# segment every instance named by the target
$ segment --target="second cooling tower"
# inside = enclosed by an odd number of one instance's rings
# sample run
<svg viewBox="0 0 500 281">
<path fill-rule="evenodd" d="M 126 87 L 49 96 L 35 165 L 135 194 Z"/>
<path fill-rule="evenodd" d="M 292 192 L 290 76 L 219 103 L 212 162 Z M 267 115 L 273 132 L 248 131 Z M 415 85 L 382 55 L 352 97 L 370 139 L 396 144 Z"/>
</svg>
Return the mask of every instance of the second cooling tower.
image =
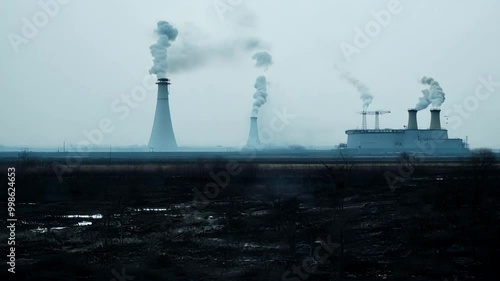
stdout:
<svg viewBox="0 0 500 281">
<path fill-rule="evenodd" d="M 435 130 L 441 130 L 440 113 L 441 110 L 439 109 L 432 109 L 430 110 L 431 114 L 431 119 L 430 128 L 428 129 Z"/>
</svg>

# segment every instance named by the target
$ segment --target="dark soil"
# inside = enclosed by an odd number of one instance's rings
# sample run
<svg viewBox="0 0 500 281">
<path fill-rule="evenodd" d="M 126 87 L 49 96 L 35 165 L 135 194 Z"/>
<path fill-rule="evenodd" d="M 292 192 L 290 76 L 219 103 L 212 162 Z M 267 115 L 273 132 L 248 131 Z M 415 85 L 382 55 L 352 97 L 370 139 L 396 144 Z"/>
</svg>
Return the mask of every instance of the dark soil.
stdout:
<svg viewBox="0 0 500 281">
<path fill-rule="evenodd" d="M 407 163 L 384 165 L 340 164 L 330 165 L 237 163 L 241 171 L 233 176 L 228 173 L 226 159 L 211 161 L 201 160 L 177 165 L 173 164 L 110 165 L 102 164 L 76 166 L 66 173 L 60 182 L 49 163 L 16 163 L 16 214 L 18 221 L 16 232 L 16 277 L 27 280 L 325 280 L 499 280 L 498 260 L 500 252 L 500 173 L 495 165 L 483 173 L 477 173 L 478 167 L 466 164 L 443 164 Z M 213 184 L 206 191 L 207 201 L 193 201 L 197 188 L 202 195 L 207 184 Z M 393 186 L 387 180 L 387 175 L 398 175 Z M 2 254 L 8 252 L 7 243 L 1 243 Z M 7 232 L 2 232 L 2 241 L 7 241 Z M 0 278 L 10 277 L 5 269 Z M 219 175 L 219 182 L 212 176 Z"/>
</svg>

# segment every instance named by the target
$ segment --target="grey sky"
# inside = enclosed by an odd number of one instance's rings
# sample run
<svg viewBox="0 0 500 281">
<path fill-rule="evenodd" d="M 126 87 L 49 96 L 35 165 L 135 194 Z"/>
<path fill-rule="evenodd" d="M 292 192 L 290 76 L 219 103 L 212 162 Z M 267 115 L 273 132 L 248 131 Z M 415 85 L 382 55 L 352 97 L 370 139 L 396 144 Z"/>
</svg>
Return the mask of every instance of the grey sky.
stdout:
<svg viewBox="0 0 500 281">
<path fill-rule="evenodd" d="M 113 102 L 142 84 L 152 66 L 149 46 L 157 41 L 154 32 L 158 20 L 167 20 L 179 30 L 178 39 L 173 42 L 168 54 L 171 61 L 184 61 L 186 65 L 168 74 L 172 81 L 170 103 L 176 137 L 179 146 L 235 146 L 243 144 L 248 136 L 249 120 L 252 109 L 255 79 L 264 72 L 256 68 L 251 56 L 257 51 L 269 51 L 273 57 L 273 64 L 265 74 L 269 83 L 267 102 L 260 110 L 260 124 L 265 125 L 273 117 L 273 110 L 281 111 L 284 107 L 296 116 L 285 130 L 274 137 L 277 144 L 299 144 L 309 146 L 335 145 L 346 140 L 345 130 L 361 126 L 361 116 L 357 114 L 363 104 L 356 89 L 340 77 L 339 69 L 344 69 L 368 86 L 374 98 L 369 110 L 388 109 L 392 114 L 381 116 L 381 128 L 400 128 L 407 123 L 407 109 L 415 106 L 425 86 L 418 82 L 425 75 L 437 80 L 446 94 L 442 117 L 443 127 L 448 128 L 450 137 L 469 137 L 472 147 L 499 147 L 500 132 L 496 115 L 500 104 L 500 86 L 479 104 L 477 108 L 460 117 L 461 123 L 446 124 L 445 115 L 461 116 L 454 107 L 470 101 L 481 77 L 500 82 L 500 39 L 498 35 L 500 2 L 495 0 L 469 1 L 422 1 L 400 0 L 402 12 L 393 15 L 390 23 L 348 62 L 340 49 L 341 42 L 354 45 L 355 28 L 363 29 L 373 18 L 371 11 L 387 10 L 388 0 L 284 1 L 245 0 L 233 9 L 224 13 L 224 21 L 219 17 L 212 1 L 194 0 L 174 1 L 74 0 L 60 6 L 60 10 L 16 53 L 9 40 L 9 33 L 22 34 L 23 16 L 32 21 L 37 12 L 43 11 L 37 1 L 1 1 L 0 6 L 0 63 L 0 105 L 0 145 L 57 146 L 63 142 L 76 143 L 86 138 L 81 131 L 95 129 L 103 118 L 111 119 L 116 130 L 104 136 L 103 144 L 122 145 L 147 145 L 152 126 L 156 101 L 156 90 L 148 90 L 146 99 L 130 110 L 130 114 L 123 120 L 110 108 Z M 419 112 L 419 127 L 428 127 L 431 115 L 427 109 Z M 249 39 L 260 47 L 250 50 L 243 48 Z M 373 127 L 373 118 L 369 118 L 368 126 Z"/>
</svg>

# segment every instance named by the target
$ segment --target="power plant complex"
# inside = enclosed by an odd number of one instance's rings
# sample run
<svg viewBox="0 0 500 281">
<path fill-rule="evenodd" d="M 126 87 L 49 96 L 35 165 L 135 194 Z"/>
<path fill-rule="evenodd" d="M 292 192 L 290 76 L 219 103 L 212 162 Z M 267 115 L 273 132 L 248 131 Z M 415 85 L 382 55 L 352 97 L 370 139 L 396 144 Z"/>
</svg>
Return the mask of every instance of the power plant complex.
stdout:
<svg viewBox="0 0 500 281">
<path fill-rule="evenodd" d="M 347 143 L 338 147 L 351 152 L 373 154 L 381 153 L 383 154 L 392 153 L 411 152 L 427 154 L 449 154 L 464 153 L 468 151 L 468 144 L 461 139 L 457 138 L 448 138 L 448 130 L 441 128 L 440 109 L 435 108 L 430 110 L 431 117 L 431 121 L 428 129 L 422 129 L 418 128 L 417 113 L 420 112 L 416 109 L 408 109 L 408 125 L 403 129 L 380 129 L 379 116 L 391 112 L 382 110 L 376 111 L 362 111 L 362 129 L 353 129 L 345 131 L 347 138 Z M 152 131 L 148 146 L 155 151 L 173 151 L 177 149 L 177 144 L 174 132 L 170 113 L 169 96 L 169 90 L 170 80 L 167 78 L 159 78 L 156 84 L 158 85 L 158 93 L 156 109 Z M 250 128 L 246 148 L 257 149 L 261 149 L 262 147 L 259 136 L 258 119 L 257 115 L 250 117 Z M 366 115 L 375 115 L 375 129 L 367 129 Z"/>
<path fill-rule="evenodd" d="M 428 154 L 448 154 L 463 153 L 468 151 L 468 145 L 461 139 L 449 139 L 447 130 L 441 127 L 440 114 L 440 109 L 438 109 L 445 100 L 445 93 L 437 81 L 430 77 L 423 77 L 420 82 L 429 88 L 422 90 L 422 94 L 415 108 L 408 110 L 408 126 L 403 129 L 380 129 L 379 116 L 391 112 L 387 110 L 366 111 L 374 98 L 368 87 L 349 73 L 345 72 L 341 77 L 357 88 L 363 102 L 362 121 L 361 129 L 346 130 L 347 142 L 337 147 L 359 154 L 393 153 L 410 152 Z M 157 74 L 158 93 L 155 117 L 149 142 L 149 148 L 154 151 L 173 151 L 177 149 L 177 144 L 170 115 L 169 90 L 170 81 L 167 77 L 167 50 L 178 35 L 178 30 L 166 21 L 159 21 L 155 31 L 158 36 L 158 41 L 150 47 L 154 63 L 149 74 Z M 259 136 L 258 117 L 260 108 L 266 103 L 268 94 L 266 76 L 262 73 L 257 78 L 254 85 L 255 90 L 250 122 L 249 134 L 245 149 L 263 149 Z M 266 72 L 273 63 L 272 56 L 267 52 L 263 51 L 254 54 L 255 66 Z M 432 105 L 429 129 L 419 129 L 417 119 L 417 113 Z M 375 129 L 367 129 L 367 115 L 375 115 Z"/>
<path fill-rule="evenodd" d="M 391 153 L 408 152 L 412 152 L 428 154 L 435 154 L 462 153 L 468 151 L 467 144 L 461 139 L 452 139 L 448 138 L 448 130 L 441 128 L 440 113 L 440 109 L 430 109 L 431 121 L 428 129 L 419 129 L 417 121 L 417 109 L 408 109 L 408 126 L 404 129 L 382 129 L 378 128 L 378 121 L 375 129 L 368 129 L 364 128 L 360 130 L 355 129 L 345 131 L 348 137 L 345 149 L 374 153 L 378 152 L 382 153 L 393 152 Z M 365 120 L 362 124 L 366 124 Z"/>
<path fill-rule="evenodd" d="M 419 129 L 418 125 L 416 109 L 408 109 L 408 124 L 405 129 L 381 129 L 379 123 L 379 115 L 389 113 L 389 111 L 360 112 L 363 116 L 362 129 L 353 129 L 345 131 L 347 138 L 347 143 L 341 147 L 350 151 L 362 153 L 385 153 L 418 152 L 426 154 L 446 154 L 463 153 L 468 151 L 467 144 L 461 139 L 448 137 L 448 130 L 441 128 L 440 113 L 440 109 L 430 109 L 431 121 L 428 129 Z M 177 149 L 177 145 L 174 133 L 170 114 L 169 95 L 169 90 L 170 80 L 166 78 L 160 78 L 157 83 L 158 85 L 158 94 L 156 110 L 152 131 L 149 143 L 149 147 L 155 151 L 172 151 Z M 262 148 L 259 136 L 258 119 L 255 115 L 250 118 L 250 128 L 246 147 L 251 148 L 258 149 Z M 374 129 L 367 129 L 366 115 L 375 115 L 376 120 Z"/>
</svg>

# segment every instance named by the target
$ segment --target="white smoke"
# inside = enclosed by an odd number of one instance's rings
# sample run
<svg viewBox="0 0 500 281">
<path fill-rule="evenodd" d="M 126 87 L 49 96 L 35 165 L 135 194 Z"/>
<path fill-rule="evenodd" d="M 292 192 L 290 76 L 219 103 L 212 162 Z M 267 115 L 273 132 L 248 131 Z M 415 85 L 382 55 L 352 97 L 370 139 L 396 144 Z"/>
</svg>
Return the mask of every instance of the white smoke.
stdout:
<svg viewBox="0 0 500 281">
<path fill-rule="evenodd" d="M 169 58 L 169 73 L 177 73 L 189 71 L 208 65 L 213 61 L 221 62 L 222 61 L 231 61 L 243 54 L 248 55 L 248 53 L 264 45 L 258 38 L 246 37 L 248 38 L 235 38 L 222 41 L 207 41 L 200 33 L 200 37 L 196 36 L 182 36 L 180 44 L 176 44 L 170 51 L 171 56 Z"/>
<path fill-rule="evenodd" d="M 267 81 L 265 76 L 259 76 L 256 80 L 254 87 L 257 90 L 253 97 L 254 97 L 254 100 L 252 113 L 252 117 L 257 117 L 260 109 L 262 105 L 266 104 L 268 94 L 267 91 Z"/>
<path fill-rule="evenodd" d="M 252 117 L 257 117 L 259 112 L 260 108 L 266 103 L 268 94 L 267 91 L 267 81 L 265 76 L 263 75 L 257 77 L 254 87 L 258 91 L 254 95 L 254 100 L 252 112 Z M 264 52 L 258 52 L 253 55 L 252 59 L 256 61 L 255 67 L 259 68 L 265 68 L 265 71 L 267 71 L 269 67 L 273 63 L 271 54 L 267 52 L 263 51 Z"/>
<path fill-rule="evenodd" d="M 433 79 L 434 78 L 424 76 L 420 81 L 422 84 L 429 85 L 429 89 L 422 90 L 423 96 L 419 98 L 419 101 L 416 106 L 416 110 L 422 110 L 426 108 L 432 104 L 433 107 L 440 107 L 444 103 L 445 99 L 445 94 L 443 90 L 440 86 L 438 82 Z"/>
<path fill-rule="evenodd" d="M 153 65 L 149 72 L 151 74 L 156 74 L 158 78 L 166 78 L 167 68 L 167 48 L 171 46 L 170 42 L 174 41 L 177 37 L 179 31 L 166 21 L 159 21 L 157 24 L 157 28 L 155 32 L 158 36 L 158 42 L 150 46 L 150 51 L 153 57 Z"/>
<path fill-rule="evenodd" d="M 341 78 L 345 80 L 354 86 L 360 94 L 360 97 L 363 103 L 363 110 L 365 110 L 366 111 L 372 102 L 373 98 L 373 96 L 370 92 L 369 88 L 363 83 L 358 79 L 354 77 L 348 72 L 344 72 L 341 74 Z"/>
<path fill-rule="evenodd" d="M 256 61 L 254 65 L 258 68 L 263 68 L 266 70 L 273 64 L 272 55 L 265 51 L 262 52 L 259 52 L 254 54 L 252 58 L 252 59 Z"/>
</svg>

